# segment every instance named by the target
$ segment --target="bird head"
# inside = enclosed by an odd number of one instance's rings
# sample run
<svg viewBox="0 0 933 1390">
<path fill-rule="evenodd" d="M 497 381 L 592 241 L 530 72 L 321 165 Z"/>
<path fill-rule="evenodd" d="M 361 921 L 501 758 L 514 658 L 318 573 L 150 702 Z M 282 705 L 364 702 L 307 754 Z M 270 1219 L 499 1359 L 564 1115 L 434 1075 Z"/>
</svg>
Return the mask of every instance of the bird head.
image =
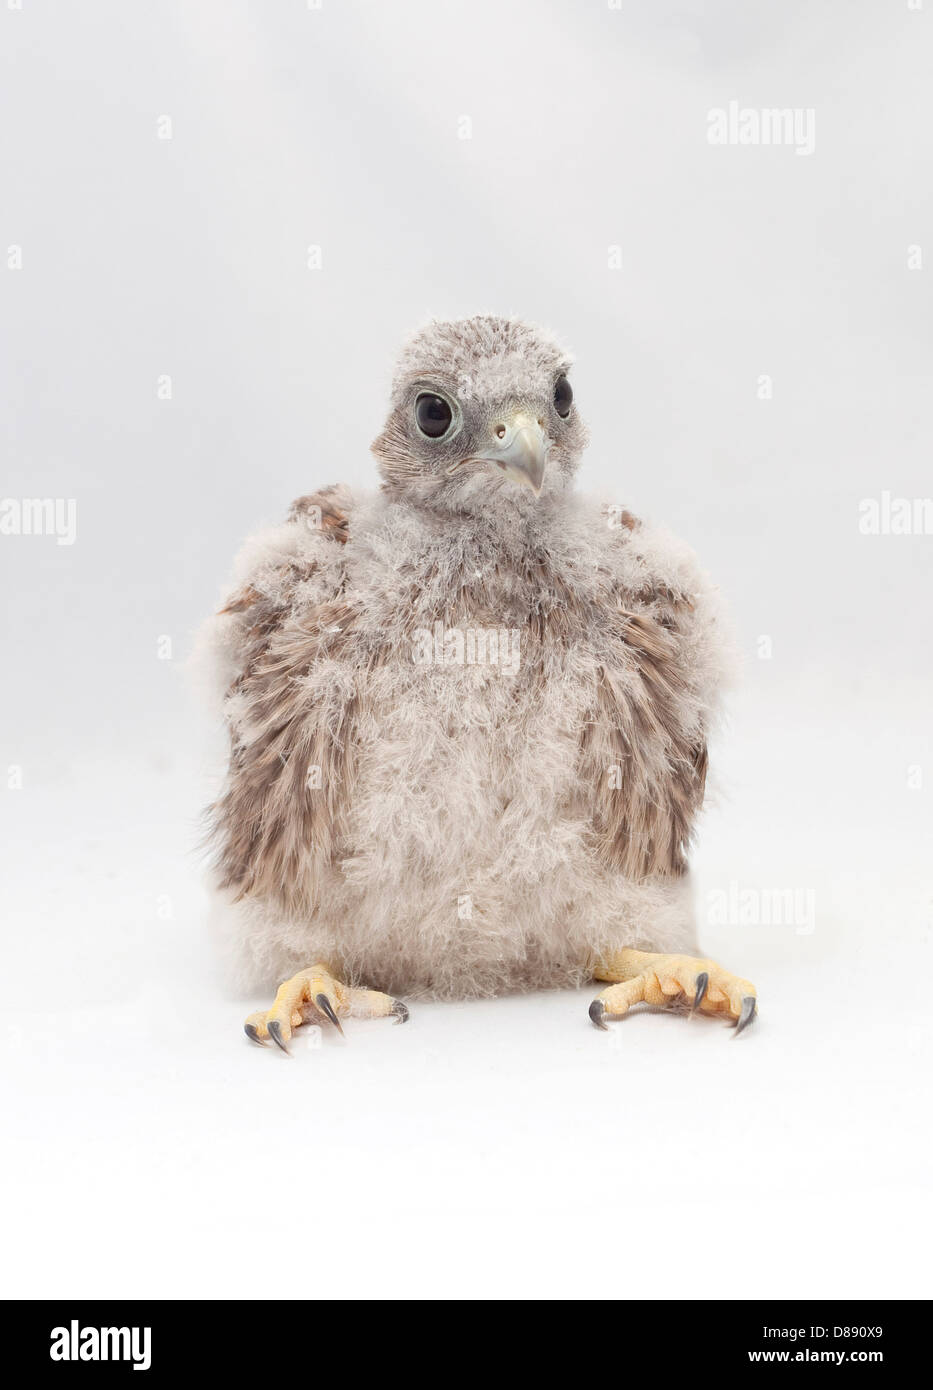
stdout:
<svg viewBox="0 0 933 1390">
<path fill-rule="evenodd" d="M 572 360 L 549 335 L 514 318 L 479 316 L 456 321 L 433 321 L 414 336 L 402 350 L 394 377 L 390 412 L 384 430 L 372 446 L 387 490 L 432 504 L 472 510 L 528 508 L 568 487 L 588 438 L 568 378 Z"/>
</svg>

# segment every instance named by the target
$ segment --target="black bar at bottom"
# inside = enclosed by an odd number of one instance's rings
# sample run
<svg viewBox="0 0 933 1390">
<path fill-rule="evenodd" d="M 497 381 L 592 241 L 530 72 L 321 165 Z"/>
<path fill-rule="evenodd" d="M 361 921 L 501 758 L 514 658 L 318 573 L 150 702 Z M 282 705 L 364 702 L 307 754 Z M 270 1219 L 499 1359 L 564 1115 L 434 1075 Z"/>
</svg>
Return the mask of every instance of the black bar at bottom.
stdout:
<svg viewBox="0 0 933 1390">
<path fill-rule="evenodd" d="M 496 1374 L 513 1369 L 524 1378 L 539 1368 L 559 1377 L 569 1372 L 610 1385 L 639 1371 L 687 1377 L 769 1370 L 794 1377 L 798 1372 L 879 1373 L 921 1365 L 929 1303 L 861 1300 L 621 1302 L 594 1315 L 569 1302 L 542 1327 L 535 1303 L 504 1302 L 498 1315 L 490 1305 L 433 1302 L 429 1316 L 393 1303 L 391 1313 L 381 1316 L 375 1303 L 356 1315 L 329 1304 L 285 1299 L 249 1302 L 140 1301 L 8 1302 L 2 1307 L 4 1364 L 17 1367 L 18 1380 L 27 1386 L 51 1376 L 60 1385 L 77 1376 L 132 1375 L 134 1381 L 209 1373 L 230 1376 L 240 1385 L 256 1377 L 271 1387 L 355 1378 L 364 1383 L 429 1378 L 442 1390 L 451 1366 L 485 1380 L 492 1360 Z"/>
</svg>

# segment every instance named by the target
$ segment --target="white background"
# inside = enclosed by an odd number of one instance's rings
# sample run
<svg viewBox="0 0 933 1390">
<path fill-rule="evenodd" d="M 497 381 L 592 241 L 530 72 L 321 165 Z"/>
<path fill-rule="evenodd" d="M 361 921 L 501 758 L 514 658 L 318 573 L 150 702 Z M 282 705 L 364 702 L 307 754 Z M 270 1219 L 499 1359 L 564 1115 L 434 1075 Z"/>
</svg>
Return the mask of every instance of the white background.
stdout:
<svg viewBox="0 0 933 1390">
<path fill-rule="evenodd" d="M 4 1226 L 3 1293 L 16 1296 L 926 1296 L 930 1295 L 931 599 L 932 535 L 861 535 L 862 499 L 930 495 L 933 3 L 913 12 L 904 0 L 743 0 L 386 2 L 62 0 L 0 4 L 2 496 L 76 498 L 77 540 L 0 535 L 4 621 L 0 753 Z M 415 1008 L 407 1028 L 360 1022 L 287 1060 L 246 1043 L 241 1018 L 261 1001 L 226 998 L 211 966 L 196 840 L 223 744 L 186 688 L 184 659 L 242 537 L 302 492 L 337 479 L 368 486 L 394 351 L 421 319 L 508 310 L 551 327 L 576 351 L 575 393 L 593 434 L 580 485 L 671 525 L 694 544 L 731 601 L 746 670 L 714 758 L 720 794 L 706 816 L 695 862 L 701 923 L 717 890 L 812 889 L 815 928 L 705 923 L 704 948 L 760 987 L 761 1021 L 737 1043 L 720 1024 L 637 1013 L 605 1035 L 587 1024 L 588 992 Z M 706 113 L 728 105 L 814 108 L 816 149 L 709 146 Z M 22 270 L 6 270 L 9 246 L 22 247 Z"/>
</svg>

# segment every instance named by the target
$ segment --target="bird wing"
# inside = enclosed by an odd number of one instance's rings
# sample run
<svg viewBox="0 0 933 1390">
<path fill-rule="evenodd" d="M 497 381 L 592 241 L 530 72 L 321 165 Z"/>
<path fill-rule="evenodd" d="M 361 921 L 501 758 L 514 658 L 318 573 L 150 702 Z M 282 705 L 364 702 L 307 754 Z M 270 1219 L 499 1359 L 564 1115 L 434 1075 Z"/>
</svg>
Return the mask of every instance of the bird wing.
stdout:
<svg viewBox="0 0 933 1390">
<path fill-rule="evenodd" d="M 608 549 L 600 613 L 595 699 L 581 738 L 581 776 L 595 791 L 591 821 L 601 858 L 629 878 L 683 874 L 687 849 L 706 788 L 707 738 L 728 664 L 717 594 L 687 548 L 666 533 L 646 527 L 624 512 Z"/>
<path fill-rule="evenodd" d="M 356 703 L 351 670 L 358 651 L 355 636 L 359 613 L 348 587 L 345 559 L 352 509 L 351 494 L 341 488 L 329 488 L 294 502 L 286 524 L 248 544 L 242 579 L 219 613 L 214 642 L 224 650 L 227 685 L 223 706 L 231 744 L 228 774 L 221 795 L 207 813 L 221 885 L 239 897 L 259 893 L 289 910 L 314 909 L 323 868 L 332 860 L 352 772 L 352 730 Z"/>
</svg>

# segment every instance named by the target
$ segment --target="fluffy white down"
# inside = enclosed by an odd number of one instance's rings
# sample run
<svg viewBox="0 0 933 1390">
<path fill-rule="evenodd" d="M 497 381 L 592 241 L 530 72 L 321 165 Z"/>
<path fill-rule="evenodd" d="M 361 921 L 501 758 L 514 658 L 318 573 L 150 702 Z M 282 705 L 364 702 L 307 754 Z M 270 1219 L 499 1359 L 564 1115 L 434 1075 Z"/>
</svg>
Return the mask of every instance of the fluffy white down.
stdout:
<svg viewBox="0 0 933 1390">
<path fill-rule="evenodd" d="M 578 748 L 600 661 L 598 626 L 569 642 L 533 636 L 534 592 L 509 564 L 510 530 L 493 533 L 469 514 L 439 518 L 381 493 L 353 497 L 341 489 L 341 507 L 350 514 L 350 542 L 345 546 L 296 519 L 248 540 L 235 565 L 234 588 L 247 583 L 299 612 L 342 591 L 363 596 L 364 621 L 375 643 L 389 644 L 399 658 L 364 669 L 356 662 L 326 660 L 301 679 L 336 702 L 356 690 L 363 713 L 345 839 L 321 883 L 316 912 L 293 919 L 261 899 L 214 891 L 213 925 L 239 987 L 269 986 L 321 959 L 344 979 L 401 995 L 467 996 L 586 982 L 599 955 L 625 945 L 672 952 L 696 949 L 689 877 L 635 883 L 605 865 L 593 850 L 589 812 L 594 790 L 580 782 Z M 693 596 L 693 615 L 681 648 L 687 688 L 681 717 L 705 736 L 731 663 L 715 592 L 686 547 L 662 528 L 611 526 L 598 503 L 566 494 L 526 510 L 531 536 L 574 592 L 599 599 L 620 591 L 632 609 L 651 613 L 651 591 L 680 590 Z M 491 666 L 420 664 L 414 661 L 411 628 L 516 627 L 520 634 L 520 661 L 514 675 Z M 244 618 L 229 613 L 209 620 L 201 641 L 218 695 L 223 698 L 237 672 L 244 636 Z M 313 576 L 290 586 L 282 579 L 283 559 L 317 560 Z M 226 718 L 240 738 L 249 738 L 249 712 L 226 700 Z"/>
</svg>

